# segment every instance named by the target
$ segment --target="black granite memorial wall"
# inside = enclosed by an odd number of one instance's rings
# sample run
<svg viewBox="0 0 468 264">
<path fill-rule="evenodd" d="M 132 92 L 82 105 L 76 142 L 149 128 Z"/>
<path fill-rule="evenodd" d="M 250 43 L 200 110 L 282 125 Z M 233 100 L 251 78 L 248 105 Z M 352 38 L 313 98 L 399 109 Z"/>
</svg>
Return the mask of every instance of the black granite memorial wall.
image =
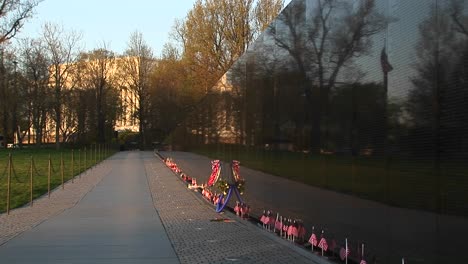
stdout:
<svg viewBox="0 0 468 264">
<path fill-rule="evenodd" d="M 249 48 L 200 103 L 197 108 L 172 134 L 169 140 L 175 149 L 191 151 L 226 160 L 237 159 L 245 166 L 318 188 L 318 192 L 336 193 L 336 198 L 294 200 L 292 213 L 303 219 L 309 227 L 313 225 L 323 227 L 342 246 L 345 237 L 366 243 L 368 263 L 400 263 L 402 257 L 406 257 L 408 263 L 451 263 L 465 259 L 463 249 L 467 247 L 468 227 L 468 0 L 383 0 L 369 1 L 313 0 L 293 0 L 263 34 Z M 266 190 L 286 199 L 295 195 L 285 190 Z M 324 208 L 314 208 L 310 204 L 325 204 Z M 248 191 L 255 191 L 247 179 Z"/>
</svg>

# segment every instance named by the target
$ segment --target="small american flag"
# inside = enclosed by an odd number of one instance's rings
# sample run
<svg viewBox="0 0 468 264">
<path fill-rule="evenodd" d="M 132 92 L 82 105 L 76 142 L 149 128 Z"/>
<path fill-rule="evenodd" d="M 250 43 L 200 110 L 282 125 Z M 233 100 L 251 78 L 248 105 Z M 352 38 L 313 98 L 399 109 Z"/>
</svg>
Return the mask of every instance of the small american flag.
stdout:
<svg viewBox="0 0 468 264">
<path fill-rule="evenodd" d="M 315 234 L 316 233 L 312 233 L 312 234 L 309 240 L 309 243 L 313 245 L 313 246 L 317 246 L 317 238 Z"/>
<path fill-rule="evenodd" d="M 325 251 L 327 251 L 328 247 L 328 245 L 326 239 L 323 237 L 322 237 L 318 245 L 318 247 L 324 250 Z"/>
</svg>

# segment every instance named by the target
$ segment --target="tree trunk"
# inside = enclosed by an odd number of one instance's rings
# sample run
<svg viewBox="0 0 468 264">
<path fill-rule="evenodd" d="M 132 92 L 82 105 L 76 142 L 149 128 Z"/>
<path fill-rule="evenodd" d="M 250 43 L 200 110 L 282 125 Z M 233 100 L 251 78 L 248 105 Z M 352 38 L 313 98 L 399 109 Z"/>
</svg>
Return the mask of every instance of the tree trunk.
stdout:
<svg viewBox="0 0 468 264">
<path fill-rule="evenodd" d="M 98 125 L 97 123 L 98 134 L 97 138 L 99 143 L 104 143 L 105 141 L 105 117 L 103 111 L 103 87 L 100 87 L 97 92 L 97 119 Z"/>
<path fill-rule="evenodd" d="M 61 118 L 61 108 L 60 104 L 57 104 L 55 107 L 56 120 L 55 135 L 55 143 L 57 151 L 59 148 L 60 150 L 60 134 Z"/>
<path fill-rule="evenodd" d="M 143 107 L 141 104 L 143 103 L 140 96 L 140 105 L 138 110 L 139 122 L 140 140 L 140 146 L 143 151 L 146 147 L 145 131 L 144 120 L 145 115 L 144 114 Z"/>
</svg>

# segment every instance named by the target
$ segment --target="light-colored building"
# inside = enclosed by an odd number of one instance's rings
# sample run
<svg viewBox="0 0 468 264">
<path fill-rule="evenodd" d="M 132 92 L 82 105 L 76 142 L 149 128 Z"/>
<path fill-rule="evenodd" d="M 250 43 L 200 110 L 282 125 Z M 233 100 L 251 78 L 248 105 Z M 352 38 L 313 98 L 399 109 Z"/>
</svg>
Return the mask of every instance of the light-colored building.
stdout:
<svg viewBox="0 0 468 264">
<path fill-rule="evenodd" d="M 116 131 L 127 131 L 138 132 L 139 128 L 139 121 L 136 114 L 138 107 L 138 102 L 137 97 L 124 73 L 124 64 L 136 59 L 129 57 L 118 57 L 107 62 L 105 73 L 106 79 L 119 93 L 119 103 L 122 107 L 122 110 L 117 118 L 114 129 Z M 79 62 L 65 65 L 61 65 L 57 72 L 51 65 L 50 72 L 50 81 L 49 85 L 52 90 L 55 85 L 54 74 L 62 74 L 63 81 L 65 89 L 85 89 L 90 86 L 83 83 L 87 80 L 85 75 L 90 73 L 95 67 L 99 67 L 99 60 L 80 60 Z M 59 136 L 61 141 L 66 141 L 70 139 L 77 130 L 76 117 L 69 113 L 66 109 L 62 109 L 62 126 L 60 129 L 63 134 Z M 55 143 L 55 123 L 54 116 L 47 117 L 46 127 L 43 133 L 43 143 Z M 21 131 L 29 136 L 23 138 L 23 144 L 35 144 L 35 128 L 31 126 L 29 133 Z M 19 140 L 15 136 L 15 141 Z M 68 72 L 65 74 L 62 72 Z"/>
</svg>

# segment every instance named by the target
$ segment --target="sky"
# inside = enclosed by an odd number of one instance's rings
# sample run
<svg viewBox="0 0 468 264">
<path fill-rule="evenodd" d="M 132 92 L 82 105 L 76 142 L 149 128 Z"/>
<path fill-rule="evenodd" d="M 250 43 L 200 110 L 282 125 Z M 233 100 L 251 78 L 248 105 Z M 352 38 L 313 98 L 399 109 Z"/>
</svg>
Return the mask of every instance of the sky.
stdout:
<svg viewBox="0 0 468 264">
<path fill-rule="evenodd" d="M 114 0 L 43 0 L 36 9 L 34 17 L 28 20 L 17 38 L 36 37 L 40 35 L 42 25 L 46 22 L 50 22 L 63 25 L 66 31 L 74 30 L 80 32 L 83 37 L 84 50 L 90 50 L 102 46 L 103 41 L 107 44 L 109 49 L 120 54 L 125 51 L 131 33 L 137 30 L 143 34 L 143 38 L 153 50 L 154 55 L 160 54 L 164 44 L 170 41 L 169 34 L 173 27 L 175 19 L 183 19 L 189 10 L 193 7 L 195 0 L 167 0 L 161 1 L 149 0 L 118 1 Z M 291 1 L 286 0 L 285 5 Z"/>
<path fill-rule="evenodd" d="M 164 44 L 170 40 L 169 34 L 174 24 L 175 19 L 183 19 L 196 0 L 174 0 L 166 1 L 144 0 L 123 1 L 109 0 L 44 0 L 36 7 L 34 17 L 28 20 L 17 38 L 36 37 L 40 35 L 42 25 L 46 22 L 51 22 L 63 25 L 66 31 L 76 30 L 83 35 L 83 44 L 86 51 L 102 46 L 103 41 L 109 45 L 110 50 L 120 53 L 125 51 L 131 33 L 137 30 L 141 32 L 145 40 L 153 50 L 153 54 L 160 54 Z"/>
</svg>

